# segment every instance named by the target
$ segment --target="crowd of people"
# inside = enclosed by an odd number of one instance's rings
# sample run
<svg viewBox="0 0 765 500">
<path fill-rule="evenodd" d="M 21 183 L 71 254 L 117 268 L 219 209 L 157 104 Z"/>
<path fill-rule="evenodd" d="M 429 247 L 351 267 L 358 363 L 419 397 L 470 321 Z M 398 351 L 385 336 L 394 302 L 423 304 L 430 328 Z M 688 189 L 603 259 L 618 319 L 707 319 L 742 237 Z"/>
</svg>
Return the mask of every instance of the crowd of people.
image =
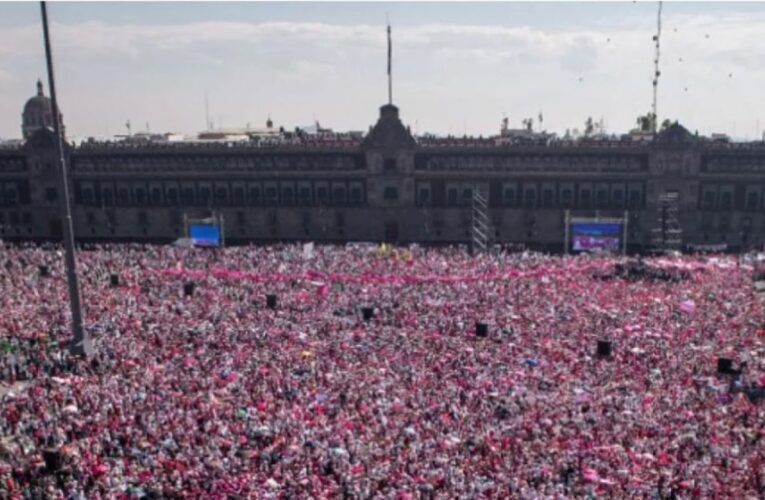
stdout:
<svg viewBox="0 0 765 500">
<path fill-rule="evenodd" d="M 426 498 L 762 498 L 765 493 L 765 416 L 761 404 L 740 389 L 765 385 L 763 309 L 752 285 L 753 267 L 726 256 L 645 259 L 646 265 L 683 270 L 683 280 L 598 279 L 624 259 L 503 253 L 472 256 L 460 248 L 414 249 L 397 253 L 368 246 L 326 247 L 284 246 L 195 249 L 141 245 L 111 245 L 80 251 L 77 255 L 85 328 L 93 338 L 94 354 L 86 359 L 68 356 L 69 307 L 62 253 L 58 248 L 5 246 L 0 254 L 0 498 L 284 498 L 413 499 Z M 736 377 L 717 373 L 717 358 L 726 357 L 746 368 Z M 611 341 L 612 354 L 599 357 L 595 346 L 601 339 Z M 489 324 L 487 337 L 475 336 L 476 321 Z M 365 322 L 362 307 L 374 307 L 374 316 Z M 277 295 L 276 307 L 267 307 L 267 294 Z M 40 265 L 49 266 L 50 277 L 40 275 Z M 110 275 L 119 275 L 119 286 L 112 286 Z"/>
</svg>

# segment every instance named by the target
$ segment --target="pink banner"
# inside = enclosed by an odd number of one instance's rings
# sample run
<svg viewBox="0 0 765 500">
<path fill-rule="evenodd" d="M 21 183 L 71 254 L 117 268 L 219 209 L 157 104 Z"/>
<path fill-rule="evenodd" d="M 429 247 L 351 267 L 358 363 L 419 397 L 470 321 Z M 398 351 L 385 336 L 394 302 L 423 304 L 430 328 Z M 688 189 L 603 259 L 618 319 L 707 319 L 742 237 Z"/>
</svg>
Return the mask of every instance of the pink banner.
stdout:
<svg viewBox="0 0 765 500">
<path fill-rule="evenodd" d="M 590 263 L 583 265 L 566 267 L 554 266 L 541 266 L 525 271 L 511 270 L 513 271 L 459 275 L 419 274 L 380 274 L 366 273 L 360 274 L 338 273 L 329 273 L 314 271 L 308 271 L 300 273 L 261 273 L 215 268 L 209 271 L 203 270 L 192 270 L 176 268 L 154 271 L 163 276 L 170 277 L 196 279 L 203 279 L 211 276 L 217 279 L 228 279 L 239 280 L 244 279 L 254 282 L 282 282 L 294 280 L 301 280 L 369 284 L 387 284 L 460 283 L 500 281 L 515 279 L 572 275 L 584 272 L 591 272 L 598 267 Z"/>
</svg>

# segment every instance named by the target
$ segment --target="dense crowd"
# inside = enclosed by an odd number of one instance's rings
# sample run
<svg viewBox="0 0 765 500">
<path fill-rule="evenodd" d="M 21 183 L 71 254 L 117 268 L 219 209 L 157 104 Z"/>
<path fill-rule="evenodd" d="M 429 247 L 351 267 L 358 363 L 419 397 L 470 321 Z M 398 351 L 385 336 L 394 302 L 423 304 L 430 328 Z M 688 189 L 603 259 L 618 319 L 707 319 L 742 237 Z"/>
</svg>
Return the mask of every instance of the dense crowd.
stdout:
<svg viewBox="0 0 765 500">
<path fill-rule="evenodd" d="M 764 410 L 740 389 L 765 384 L 763 308 L 752 287 L 752 268 L 731 257 L 647 259 L 649 265 L 682 268 L 682 280 L 600 279 L 620 259 L 507 254 L 471 256 L 459 249 L 414 249 L 396 253 L 363 246 L 341 248 L 288 246 L 197 249 L 120 244 L 77 253 L 86 330 L 93 336 L 96 354 L 87 360 L 66 355 L 69 315 L 62 254 L 55 248 L 0 248 L 0 498 L 387 498 L 400 500 L 424 498 L 760 498 L 765 495 Z M 746 368 L 738 377 L 717 374 L 717 357 L 729 357 Z M 597 340 L 612 339 L 612 356 L 596 356 Z M 490 325 L 487 338 L 475 337 L 475 321 Z M 374 319 L 363 321 L 362 306 L 375 307 Z M 266 307 L 266 293 L 277 295 L 277 308 Z M 39 265 L 49 265 L 51 277 L 40 276 Z M 184 295 L 184 284 L 194 282 L 193 295 Z M 120 275 L 118 287 L 110 286 L 111 273 Z"/>
</svg>

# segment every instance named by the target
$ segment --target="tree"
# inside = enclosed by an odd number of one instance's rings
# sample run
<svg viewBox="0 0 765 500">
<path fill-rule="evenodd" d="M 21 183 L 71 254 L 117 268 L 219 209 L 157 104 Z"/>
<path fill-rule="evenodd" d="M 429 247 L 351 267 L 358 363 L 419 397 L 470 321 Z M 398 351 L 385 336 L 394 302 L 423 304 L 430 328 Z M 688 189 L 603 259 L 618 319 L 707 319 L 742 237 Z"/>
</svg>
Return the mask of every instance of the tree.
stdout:
<svg viewBox="0 0 765 500">
<path fill-rule="evenodd" d="M 584 136 L 585 137 L 587 138 L 592 136 L 595 130 L 595 126 L 592 117 L 588 117 L 585 123 Z"/>
<path fill-rule="evenodd" d="M 638 127 L 637 131 L 645 133 L 649 133 L 653 131 L 656 120 L 655 114 L 649 112 L 644 115 L 638 116 L 636 120 L 636 123 Z"/>
<path fill-rule="evenodd" d="M 666 119 L 662 122 L 660 130 L 663 131 L 671 126 L 676 123 L 678 123 L 676 121 L 674 122 L 668 119 Z"/>
</svg>

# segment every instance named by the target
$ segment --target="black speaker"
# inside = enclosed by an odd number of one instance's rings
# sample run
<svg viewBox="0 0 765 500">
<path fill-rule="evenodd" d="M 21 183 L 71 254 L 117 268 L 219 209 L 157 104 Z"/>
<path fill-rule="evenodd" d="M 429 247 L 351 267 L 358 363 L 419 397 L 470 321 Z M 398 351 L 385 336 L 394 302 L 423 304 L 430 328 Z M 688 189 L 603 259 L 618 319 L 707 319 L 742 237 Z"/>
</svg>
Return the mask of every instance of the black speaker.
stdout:
<svg viewBox="0 0 765 500">
<path fill-rule="evenodd" d="M 267 294 L 266 297 L 266 304 L 268 308 L 272 309 L 276 309 L 277 305 L 277 296 L 274 294 Z"/>
<path fill-rule="evenodd" d="M 476 322 L 475 325 L 475 333 L 476 337 L 479 337 L 484 338 L 488 336 L 488 324 L 484 322 Z"/>
<path fill-rule="evenodd" d="M 39 271 L 39 275 L 42 277 L 49 277 L 50 274 L 48 266 L 44 265 L 41 265 L 38 267 Z"/>
<path fill-rule="evenodd" d="M 612 352 L 612 345 L 611 341 L 607 340 L 598 340 L 597 345 L 597 355 L 603 357 L 607 357 L 611 356 Z"/>
<path fill-rule="evenodd" d="M 370 307 L 366 306 L 368 307 L 362 307 L 362 314 L 364 321 L 369 321 L 374 318 L 374 307 Z"/>
<path fill-rule="evenodd" d="M 47 470 L 52 473 L 56 472 L 60 469 L 62 464 L 61 453 L 57 450 L 52 448 L 48 448 L 43 451 L 43 457 Z"/>
<path fill-rule="evenodd" d="M 110 283 L 112 287 L 118 287 L 120 282 L 118 274 L 111 274 L 110 277 Z"/>
<path fill-rule="evenodd" d="M 195 284 L 192 282 L 188 282 L 184 284 L 184 296 L 191 296 L 194 294 Z"/>
<path fill-rule="evenodd" d="M 728 358 L 718 357 L 717 362 L 717 372 L 721 374 L 731 374 L 734 372 L 733 367 L 733 361 Z"/>
</svg>

